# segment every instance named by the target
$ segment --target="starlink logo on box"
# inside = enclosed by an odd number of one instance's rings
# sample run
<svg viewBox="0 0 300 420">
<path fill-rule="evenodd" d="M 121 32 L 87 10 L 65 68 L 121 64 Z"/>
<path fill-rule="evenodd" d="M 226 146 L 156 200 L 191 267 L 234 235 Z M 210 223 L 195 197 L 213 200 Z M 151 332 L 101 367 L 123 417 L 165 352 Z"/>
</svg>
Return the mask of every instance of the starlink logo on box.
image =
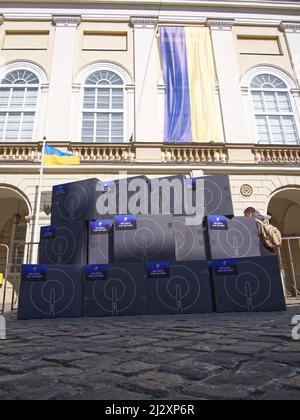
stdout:
<svg viewBox="0 0 300 420">
<path fill-rule="evenodd" d="M 23 281 L 45 281 L 46 279 L 46 275 L 48 267 L 44 265 L 23 265 L 22 270 L 22 274 Z"/>
<path fill-rule="evenodd" d="M 42 238 L 54 238 L 56 233 L 56 226 L 46 226 L 41 228 L 41 234 Z"/>
<path fill-rule="evenodd" d="M 169 278 L 170 276 L 171 263 L 169 262 L 151 262 L 147 264 L 147 277 L 150 279 L 162 279 Z"/>
<path fill-rule="evenodd" d="M 96 220 L 90 222 L 90 231 L 94 234 L 103 234 L 107 233 L 111 230 L 113 225 L 113 221 L 111 220 Z"/>
<path fill-rule="evenodd" d="M 67 185 L 69 184 L 61 184 L 63 185 L 58 185 L 53 187 L 53 193 L 55 196 L 59 196 L 66 195 L 68 191 L 69 186 Z"/>
<path fill-rule="evenodd" d="M 228 275 L 237 275 L 238 273 L 238 267 L 237 260 L 235 259 L 228 259 L 226 260 L 219 260 L 209 261 L 209 267 L 213 269 L 215 275 L 223 276 Z"/>
<path fill-rule="evenodd" d="M 137 217 L 132 215 L 128 215 L 126 216 L 116 216 L 115 219 L 115 225 L 117 230 L 133 230 L 137 229 Z"/>
<path fill-rule="evenodd" d="M 102 264 L 98 265 L 89 265 L 85 266 L 85 277 L 86 281 L 103 281 L 107 280 L 107 272 L 110 266 L 106 264 Z"/>
<path fill-rule="evenodd" d="M 215 215 L 216 216 L 208 216 L 208 223 L 211 230 L 228 230 L 228 221 L 227 217 L 223 216 L 219 216 Z"/>
</svg>

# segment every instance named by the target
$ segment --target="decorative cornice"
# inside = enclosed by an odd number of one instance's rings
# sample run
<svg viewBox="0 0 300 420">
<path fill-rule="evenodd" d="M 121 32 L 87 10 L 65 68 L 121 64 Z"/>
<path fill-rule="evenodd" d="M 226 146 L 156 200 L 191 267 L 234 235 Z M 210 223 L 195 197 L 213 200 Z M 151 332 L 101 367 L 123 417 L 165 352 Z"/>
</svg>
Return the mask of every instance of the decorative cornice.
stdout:
<svg viewBox="0 0 300 420">
<path fill-rule="evenodd" d="M 137 17 L 133 16 L 130 20 L 132 26 L 136 28 L 155 28 L 158 23 L 158 17 L 147 16 L 141 17 Z"/>
<path fill-rule="evenodd" d="M 41 91 L 44 92 L 48 92 L 49 90 L 49 83 L 43 83 L 41 86 Z"/>
<path fill-rule="evenodd" d="M 82 20 L 82 16 L 80 15 L 69 15 L 71 16 L 65 15 L 53 15 L 52 19 L 55 26 L 56 25 L 58 27 L 76 27 L 80 24 Z"/>
<path fill-rule="evenodd" d="M 212 29 L 213 30 L 220 30 L 231 31 L 235 23 L 235 19 L 222 20 L 220 19 L 207 19 L 206 25 Z"/>
<path fill-rule="evenodd" d="M 280 27 L 280 28 L 283 32 L 290 33 L 300 33 L 300 22 L 281 22 Z"/>
<path fill-rule="evenodd" d="M 300 96 L 300 89 L 298 88 L 293 88 L 295 89 L 291 89 L 291 93 L 294 97 L 299 98 Z"/>
</svg>

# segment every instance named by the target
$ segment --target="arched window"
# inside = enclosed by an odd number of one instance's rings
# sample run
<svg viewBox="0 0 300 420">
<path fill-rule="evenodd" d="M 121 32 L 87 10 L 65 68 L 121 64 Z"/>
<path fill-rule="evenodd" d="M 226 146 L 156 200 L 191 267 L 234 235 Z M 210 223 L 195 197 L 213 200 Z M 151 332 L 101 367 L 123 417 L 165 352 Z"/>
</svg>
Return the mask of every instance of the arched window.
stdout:
<svg viewBox="0 0 300 420">
<path fill-rule="evenodd" d="M 32 71 L 20 69 L 11 72 L 5 75 L 0 82 L 0 141 L 13 142 L 24 142 L 33 140 L 38 97 L 40 85 L 39 79 Z"/>
<path fill-rule="evenodd" d="M 268 74 L 262 74 L 255 77 L 252 81 L 250 86 L 254 108 L 257 128 L 258 129 L 259 141 L 262 144 L 292 145 L 299 144 L 299 136 L 291 98 L 289 88 L 282 80 L 275 76 Z"/>
<path fill-rule="evenodd" d="M 84 88 L 83 113 L 82 126 L 82 142 L 101 142 L 120 143 L 124 141 L 124 82 L 118 74 L 108 70 L 98 70 L 90 75 L 86 80 Z"/>
</svg>

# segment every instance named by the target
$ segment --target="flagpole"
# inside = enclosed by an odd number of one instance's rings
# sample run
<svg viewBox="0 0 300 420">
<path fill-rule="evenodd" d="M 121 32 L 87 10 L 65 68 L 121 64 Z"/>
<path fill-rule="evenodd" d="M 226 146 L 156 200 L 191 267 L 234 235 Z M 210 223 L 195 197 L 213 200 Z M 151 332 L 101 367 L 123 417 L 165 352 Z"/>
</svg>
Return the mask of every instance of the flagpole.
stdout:
<svg viewBox="0 0 300 420">
<path fill-rule="evenodd" d="M 46 143 L 47 140 L 45 136 L 43 139 L 42 153 L 41 158 L 41 164 L 39 172 L 39 182 L 37 194 L 35 214 L 33 228 L 33 242 L 32 250 L 31 261 L 33 264 L 37 263 L 38 255 L 39 232 L 40 214 L 41 201 L 42 193 L 43 180 L 44 170 L 44 162 Z"/>
</svg>

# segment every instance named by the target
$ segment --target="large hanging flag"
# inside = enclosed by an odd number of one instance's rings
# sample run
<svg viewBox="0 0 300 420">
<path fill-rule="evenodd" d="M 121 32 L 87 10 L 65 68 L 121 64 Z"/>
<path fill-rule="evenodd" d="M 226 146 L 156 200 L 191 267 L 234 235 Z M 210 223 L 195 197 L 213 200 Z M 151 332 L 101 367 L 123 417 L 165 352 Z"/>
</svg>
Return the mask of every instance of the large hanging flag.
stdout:
<svg viewBox="0 0 300 420">
<path fill-rule="evenodd" d="M 62 151 L 47 144 L 45 145 L 44 158 L 44 166 L 50 166 L 71 165 L 80 165 L 80 157 L 78 157 L 72 154 L 63 152 Z"/>
<path fill-rule="evenodd" d="M 216 76 L 212 46 L 209 29 L 204 27 L 169 27 L 161 27 L 161 44 L 164 79 L 166 87 L 165 120 L 165 142 L 223 142 L 220 109 L 219 111 L 216 90 Z"/>
</svg>

